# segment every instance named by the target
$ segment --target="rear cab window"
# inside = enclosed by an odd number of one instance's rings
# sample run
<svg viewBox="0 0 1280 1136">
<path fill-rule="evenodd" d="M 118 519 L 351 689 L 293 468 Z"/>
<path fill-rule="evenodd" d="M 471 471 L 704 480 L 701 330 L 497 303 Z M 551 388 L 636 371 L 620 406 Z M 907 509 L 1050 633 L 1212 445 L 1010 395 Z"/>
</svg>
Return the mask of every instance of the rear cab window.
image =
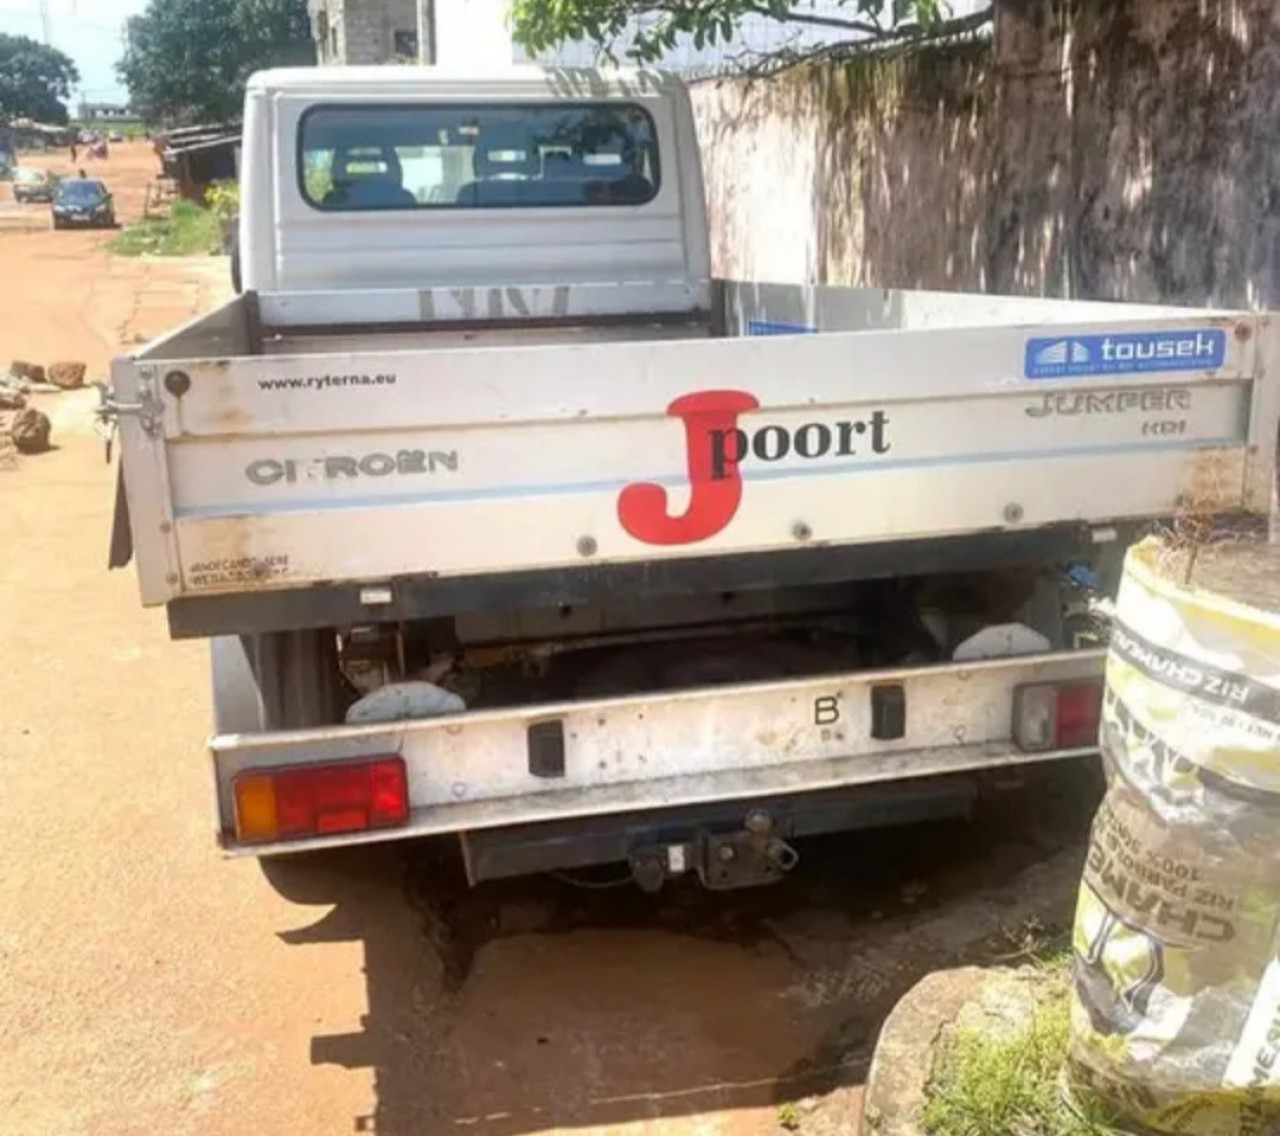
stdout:
<svg viewBox="0 0 1280 1136">
<path fill-rule="evenodd" d="M 656 129 L 647 110 L 626 102 L 574 103 L 557 101 L 536 103 L 313 106 L 299 124 L 298 175 L 302 196 L 313 208 L 326 212 L 617 206 L 643 206 L 657 195 L 661 179 Z"/>
</svg>

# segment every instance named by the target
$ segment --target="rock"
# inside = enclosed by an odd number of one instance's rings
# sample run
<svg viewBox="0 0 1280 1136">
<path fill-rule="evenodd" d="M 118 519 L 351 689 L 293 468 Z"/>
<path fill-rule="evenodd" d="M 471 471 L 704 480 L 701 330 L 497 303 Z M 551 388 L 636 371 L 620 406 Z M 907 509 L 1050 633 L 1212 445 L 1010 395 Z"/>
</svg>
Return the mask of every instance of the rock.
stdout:
<svg viewBox="0 0 1280 1136">
<path fill-rule="evenodd" d="M 33 408 L 25 408 L 15 414 L 9 428 L 9 434 L 16 449 L 22 454 L 37 454 L 48 450 L 52 424 L 47 416 Z"/>
<path fill-rule="evenodd" d="M 18 378 L 28 380 L 32 382 L 41 383 L 46 381 L 45 368 L 39 365 L 15 360 L 10 367 L 10 373 Z"/>
<path fill-rule="evenodd" d="M 1055 991 L 1055 984 L 1040 969 L 1029 967 L 1016 970 L 969 967 L 928 974 L 902 997 L 883 1024 L 867 1079 L 863 1105 L 863 1131 L 881 1136 L 923 1136 L 922 1115 L 939 1048 L 956 1029 L 977 1029 L 989 1035 L 1013 1034 L 1026 1028 L 1046 996 Z"/>
<path fill-rule="evenodd" d="M 1066 994 L 1063 980 L 1037 967 L 1028 966 L 1016 969 L 1001 968 L 982 970 L 976 997 L 966 1002 L 955 1019 L 954 1029 L 975 1032 L 995 1040 L 1012 1039 L 1029 1031 L 1037 1012 L 1050 997 L 1062 997 Z"/>
<path fill-rule="evenodd" d="M 16 389 L 0 384 L 0 410 L 22 410 L 26 405 L 26 396 Z"/>
<path fill-rule="evenodd" d="M 83 386 L 87 369 L 85 363 L 69 362 L 58 362 L 51 365 L 48 370 L 48 381 L 55 386 L 63 390 L 77 389 Z"/>
</svg>

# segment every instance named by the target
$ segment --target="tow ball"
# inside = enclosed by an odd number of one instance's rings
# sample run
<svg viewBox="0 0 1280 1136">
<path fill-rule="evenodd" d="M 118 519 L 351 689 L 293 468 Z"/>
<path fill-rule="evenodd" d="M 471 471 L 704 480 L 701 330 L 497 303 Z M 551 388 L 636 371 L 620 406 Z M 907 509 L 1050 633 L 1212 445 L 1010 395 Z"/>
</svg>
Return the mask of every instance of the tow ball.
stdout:
<svg viewBox="0 0 1280 1136">
<path fill-rule="evenodd" d="M 710 890 L 732 890 L 776 882 L 797 864 L 799 856 L 795 849 L 777 835 L 775 819 L 765 810 L 756 808 L 746 815 L 741 829 L 729 832 L 698 831 L 690 841 L 646 846 L 634 850 L 629 859 L 632 875 L 639 887 L 646 892 L 658 892 L 668 878 L 696 871 L 702 884 Z"/>
</svg>

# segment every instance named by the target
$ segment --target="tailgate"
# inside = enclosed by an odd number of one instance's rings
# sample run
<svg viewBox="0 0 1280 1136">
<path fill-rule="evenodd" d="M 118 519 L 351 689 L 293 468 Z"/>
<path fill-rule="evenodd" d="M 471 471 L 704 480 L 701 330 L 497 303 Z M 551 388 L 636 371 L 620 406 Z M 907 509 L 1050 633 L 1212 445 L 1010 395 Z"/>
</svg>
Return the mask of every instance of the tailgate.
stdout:
<svg viewBox="0 0 1280 1136">
<path fill-rule="evenodd" d="M 1192 316 L 1134 321 L 780 335 L 809 328 L 753 320 L 742 338 L 149 361 L 145 357 L 116 367 L 116 399 L 145 409 L 122 420 L 129 503 L 145 601 L 411 576 L 470 576 L 893 540 L 1169 515 L 1188 496 L 1210 511 L 1266 507 L 1273 447 L 1250 444 L 1274 436 L 1273 383 L 1262 384 L 1265 318 Z"/>
</svg>

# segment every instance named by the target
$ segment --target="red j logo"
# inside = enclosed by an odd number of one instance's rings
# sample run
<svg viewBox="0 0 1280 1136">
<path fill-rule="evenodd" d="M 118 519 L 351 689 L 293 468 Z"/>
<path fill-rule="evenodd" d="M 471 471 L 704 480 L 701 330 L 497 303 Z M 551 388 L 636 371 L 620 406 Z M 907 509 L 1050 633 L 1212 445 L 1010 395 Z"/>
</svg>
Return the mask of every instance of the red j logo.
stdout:
<svg viewBox="0 0 1280 1136">
<path fill-rule="evenodd" d="M 703 391 L 682 396 L 668 406 L 666 414 L 682 420 L 686 435 L 687 473 L 691 494 L 687 509 L 677 517 L 668 513 L 668 492 L 659 484 L 643 483 L 627 485 L 618 498 L 618 516 L 623 529 L 636 540 L 655 545 L 693 544 L 717 535 L 734 519 L 741 502 L 743 490 L 741 463 L 748 458 L 764 464 L 819 460 L 829 457 L 875 459 L 891 451 L 889 416 L 880 408 L 863 417 L 806 422 L 794 427 L 766 422 L 749 431 L 739 427 L 739 416 L 760 409 L 756 397 L 743 391 Z"/>
<path fill-rule="evenodd" d="M 723 530 L 735 516 L 742 497 L 742 480 L 738 466 L 745 453 L 738 441 L 742 436 L 737 428 L 739 415 L 760 407 L 756 397 L 741 391 L 703 391 L 680 397 L 669 405 L 666 413 L 683 421 L 686 434 L 687 462 L 691 496 L 686 511 L 678 516 L 669 515 L 667 489 L 652 483 L 629 484 L 618 498 L 618 516 L 623 529 L 636 540 L 655 545 L 690 544 L 710 538 Z"/>
</svg>

